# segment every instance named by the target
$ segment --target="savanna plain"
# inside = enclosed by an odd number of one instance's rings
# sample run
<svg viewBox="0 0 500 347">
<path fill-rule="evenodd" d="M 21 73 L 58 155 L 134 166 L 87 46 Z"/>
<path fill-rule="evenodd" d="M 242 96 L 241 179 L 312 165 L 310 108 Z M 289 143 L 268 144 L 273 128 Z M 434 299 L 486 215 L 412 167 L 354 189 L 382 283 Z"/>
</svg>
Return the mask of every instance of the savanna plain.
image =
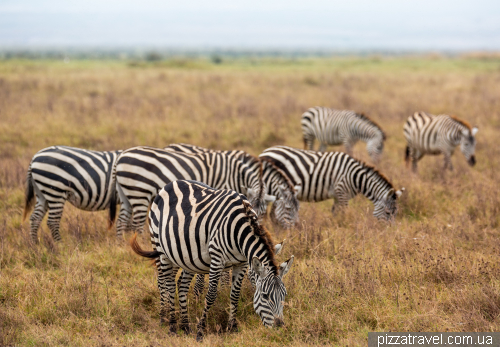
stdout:
<svg viewBox="0 0 500 347">
<path fill-rule="evenodd" d="M 206 338 L 199 346 L 366 345 L 368 331 L 500 331 L 500 201 L 498 185 L 500 178 L 500 57 L 472 55 L 452 58 L 436 56 L 299 59 L 236 59 L 213 62 L 208 59 L 173 59 L 155 62 L 99 61 L 48 61 L 0 60 L 0 345 L 37 346 L 182 346 L 195 344 L 194 336 L 169 336 L 167 327 L 159 326 L 159 300 L 154 266 L 133 254 L 127 242 L 131 234 L 118 241 L 113 230 L 107 230 L 107 212 L 83 212 L 66 203 L 61 226 L 62 243 L 54 243 L 45 222 L 39 232 L 40 243 L 36 245 L 29 240 L 29 221 L 22 220 L 26 171 L 33 154 L 50 145 L 65 145 L 97 150 L 125 149 L 137 145 L 165 146 L 171 143 L 182 142 L 218 149 L 243 149 L 257 156 L 265 148 L 280 144 L 303 147 L 299 117 L 307 108 L 318 105 L 363 112 L 382 126 L 388 136 L 379 168 L 397 188 L 405 187 L 394 224 L 378 221 L 372 216 L 373 205 L 361 195 L 352 200 L 347 208 L 332 216 L 330 202 L 300 204 L 300 225 L 290 230 L 277 230 L 268 220 L 264 221 L 276 241 L 287 240 L 279 261 L 295 255 L 295 262 L 284 280 L 288 293 L 284 312 L 286 326 L 280 329 L 265 329 L 253 309 L 251 285 L 245 278 L 237 317 L 240 329 L 238 333 L 225 333 L 229 304 L 229 287 L 221 287 L 215 306 L 210 311 Z M 453 157 L 454 172 L 443 172 L 443 157 L 423 157 L 417 176 L 405 167 L 403 124 L 414 111 L 452 114 L 478 126 L 475 167 L 469 167 L 458 149 Z M 190 320 L 194 327 L 203 310 L 203 302 L 189 295 Z M 370 162 L 363 143 L 356 145 L 354 155 Z M 151 247 L 145 231 L 138 237 L 143 248 Z"/>
</svg>

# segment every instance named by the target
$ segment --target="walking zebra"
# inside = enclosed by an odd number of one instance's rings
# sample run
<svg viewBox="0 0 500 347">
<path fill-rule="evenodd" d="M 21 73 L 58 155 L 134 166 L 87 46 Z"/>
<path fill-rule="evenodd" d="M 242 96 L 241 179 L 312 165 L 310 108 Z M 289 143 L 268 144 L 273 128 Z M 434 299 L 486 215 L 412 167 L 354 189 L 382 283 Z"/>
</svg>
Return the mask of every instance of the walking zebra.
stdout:
<svg viewBox="0 0 500 347">
<path fill-rule="evenodd" d="M 224 269 L 233 268 L 232 284 L 230 298 L 231 303 L 227 330 L 232 331 L 237 329 L 236 316 L 242 281 L 249 264 L 257 277 L 253 308 L 267 327 L 283 325 L 283 309 L 286 291 L 282 278 L 289 270 L 293 262 L 293 256 L 278 267 L 275 261 L 271 238 L 267 231 L 258 223 L 258 218 L 250 203 L 243 195 L 231 190 L 217 190 L 199 182 L 179 180 L 171 183 L 164 187 L 155 198 L 149 214 L 150 233 L 153 251 L 143 251 L 137 242 L 135 235 L 131 242 L 132 249 L 139 255 L 152 259 L 157 259 L 158 277 L 158 285 L 161 299 L 160 320 L 163 324 L 168 319 L 171 333 L 176 333 L 177 329 L 174 306 L 176 287 L 175 276 L 179 268 L 184 269 L 178 291 L 180 307 L 181 329 L 190 332 L 187 310 L 187 292 L 194 273 L 209 273 L 209 287 L 202 316 L 197 327 L 197 340 L 202 340 L 208 312 L 216 300 L 218 281 Z"/>
<path fill-rule="evenodd" d="M 262 168 L 259 160 L 254 157 L 250 163 L 244 163 L 237 154 L 214 153 L 210 152 L 194 154 L 190 154 L 144 146 L 140 146 L 125 150 L 120 156 L 113 169 L 113 177 L 118 195 L 122 203 L 117 224 L 117 236 L 120 237 L 129 226 L 141 232 L 145 222 L 149 205 L 162 187 L 173 181 L 181 179 L 191 179 L 202 182 L 216 189 L 229 188 L 246 195 L 260 218 L 266 211 L 266 199 L 274 199 L 265 195 L 265 188 L 262 181 Z M 110 226 L 112 225 L 116 214 L 116 199 L 110 199 Z"/>
<path fill-rule="evenodd" d="M 49 213 L 47 224 L 52 234 L 53 239 L 57 241 L 61 240 L 59 228 L 65 202 L 68 201 L 77 208 L 89 211 L 98 211 L 109 208 L 112 182 L 111 177 L 112 168 L 118 157 L 122 151 L 100 152 L 63 146 L 54 146 L 43 149 L 34 155 L 29 166 L 26 179 L 27 185 L 25 196 L 24 220 L 35 203 L 35 208 L 30 218 L 31 230 L 30 234 L 33 241 L 38 242 L 37 232 L 45 214 Z"/>
<path fill-rule="evenodd" d="M 380 219 L 391 220 L 397 213 L 396 199 L 401 196 L 403 189 L 396 191 L 388 179 L 372 167 L 342 152 L 318 152 L 307 150 L 296 149 L 284 146 L 277 146 L 266 149 L 259 157 L 262 159 L 271 161 L 278 167 L 296 184 L 300 184 L 302 188 L 298 195 L 298 200 L 313 202 L 333 198 L 335 203 L 332 209 L 332 213 L 336 206 L 346 206 L 351 198 L 360 193 L 374 203 L 374 216 Z"/>
<path fill-rule="evenodd" d="M 297 194 L 300 186 L 295 187 L 285 173 L 277 167 L 270 161 L 261 161 L 263 176 L 263 181 L 267 189 L 266 194 L 271 197 L 276 197 L 272 202 L 271 215 L 271 220 L 276 224 L 285 229 L 293 227 L 298 221 L 298 217 L 299 203 L 297 198 Z M 172 144 L 164 149 L 177 151 L 185 153 L 203 153 L 210 152 L 241 155 L 242 160 L 247 163 L 253 162 L 255 166 L 254 157 L 250 155 L 246 152 L 241 150 L 223 151 L 213 150 L 198 146 L 180 143 L 178 144 Z"/>
<path fill-rule="evenodd" d="M 456 147 L 459 145 L 461 150 L 471 167 L 476 164 L 475 151 L 476 141 L 475 136 L 478 131 L 477 127 L 472 127 L 466 122 L 452 116 L 442 115 L 437 116 L 423 112 L 416 112 L 407 119 L 404 128 L 404 134 L 407 141 L 405 160 L 408 166 L 411 159 L 413 171 L 417 172 L 417 162 L 426 154 L 435 155 L 444 154 L 444 170 L 448 169 L 453 170 L 453 166 L 451 161 L 451 157 Z"/>
<path fill-rule="evenodd" d="M 366 142 L 369 155 L 376 164 L 379 160 L 384 147 L 384 142 L 386 138 L 385 134 L 379 126 L 365 115 L 356 113 L 348 110 L 337 110 L 324 107 L 313 107 L 303 113 L 301 122 L 303 134 L 304 148 L 312 150 L 316 138 L 320 143 L 319 152 L 325 152 L 327 145 L 344 145 L 347 153 L 352 156 L 352 149 L 356 142 L 360 140 Z"/>
</svg>

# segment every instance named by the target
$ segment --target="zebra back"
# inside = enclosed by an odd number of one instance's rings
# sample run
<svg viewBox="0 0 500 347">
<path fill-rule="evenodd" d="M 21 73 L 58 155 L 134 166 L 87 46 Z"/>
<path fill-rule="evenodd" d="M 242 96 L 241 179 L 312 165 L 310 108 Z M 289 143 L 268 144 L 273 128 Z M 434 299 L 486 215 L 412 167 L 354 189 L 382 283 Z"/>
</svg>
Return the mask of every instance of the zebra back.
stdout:
<svg viewBox="0 0 500 347">
<path fill-rule="evenodd" d="M 33 158 L 29 167 L 29 174 L 41 192 L 62 199 L 66 199 L 79 209 L 94 211 L 103 210 L 109 207 L 112 183 L 111 175 L 113 166 L 122 151 L 109 151 L 101 152 L 63 146 L 52 146 L 39 151 Z"/>
<path fill-rule="evenodd" d="M 246 164 L 240 160 L 237 154 L 209 152 L 189 154 L 175 151 L 143 146 L 127 149 L 122 153 L 116 164 L 116 175 L 117 189 L 121 190 L 131 203 L 142 206 L 142 210 L 147 211 L 147 207 L 163 186 L 175 180 L 186 179 L 199 181 L 215 188 L 229 188 L 244 194 L 255 192 L 250 198 L 256 210 L 262 215 L 265 211 L 264 190 L 260 173 L 255 171 L 254 167 Z"/>
<path fill-rule="evenodd" d="M 319 152 L 304 150 L 283 146 L 277 146 L 266 149 L 259 157 L 271 161 L 291 179 L 294 185 L 301 184 L 301 190 L 298 195 L 298 199 L 302 201 L 321 201 L 335 197 L 340 204 L 344 204 L 358 193 L 362 194 L 375 204 L 374 216 L 381 218 L 385 218 L 386 207 L 391 216 L 396 213 L 395 199 L 400 195 L 402 191 L 395 191 L 393 185 L 386 177 L 373 167 L 342 152 Z"/>
<path fill-rule="evenodd" d="M 303 113 L 301 123 L 305 148 L 312 149 L 315 138 L 324 145 L 337 145 L 344 144 L 349 152 L 351 147 L 358 141 L 363 141 L 367 143 L 367 149 L 371 157 L 377 161 L 383 150 L 383 144 L 386 139 L 386 135 L 380 126 L 371 119 L 363 114 L 348 110 L 337 110 L 324 107 L 313 107 Z"/>
</svg>

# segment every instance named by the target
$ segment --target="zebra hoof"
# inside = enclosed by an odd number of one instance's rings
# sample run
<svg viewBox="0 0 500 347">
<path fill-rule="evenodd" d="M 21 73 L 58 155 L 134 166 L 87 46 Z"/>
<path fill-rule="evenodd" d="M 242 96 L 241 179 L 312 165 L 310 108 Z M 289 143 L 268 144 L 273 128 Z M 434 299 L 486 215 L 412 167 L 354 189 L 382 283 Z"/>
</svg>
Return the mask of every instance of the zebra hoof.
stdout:
<svg viewBox="0 0 500 347">
<path fill-rule="evenodd" d="M 196 337 L 196 341 L 198 342 L 202 342 L 203 340 L 203 333 L 200 331 L 199 330 Z"/>
<path fill-rule="evenodd" d="M 181 325 L 180 328 L 186 335 L 189 335 L 191 333 L 191 329 L 188 323 Z"/>
<path fill-rule="evenodd" d="M 228 323 L 227 332 L 238 332 L 238 325 L 236 321 L 234 321 L 236 320 L 232 321 Z"/>
<path fill-rule="evenodd" d="M 177 335 L 177 326 L 175 324 L 171 324 L 170 327 L 169 331 L 169 335 Z"/>
</svg>

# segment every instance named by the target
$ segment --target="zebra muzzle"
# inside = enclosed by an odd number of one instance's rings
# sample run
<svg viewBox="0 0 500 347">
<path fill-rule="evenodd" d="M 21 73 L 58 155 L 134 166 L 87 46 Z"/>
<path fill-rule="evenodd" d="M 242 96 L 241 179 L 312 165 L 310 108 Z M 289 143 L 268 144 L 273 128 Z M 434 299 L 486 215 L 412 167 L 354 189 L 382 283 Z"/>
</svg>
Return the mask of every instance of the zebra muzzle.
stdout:
<svg viewBox="0 0 500 347">
<path fill-rule="evenodd" d="M 474 166 L 476 164 L 476 160 L 474 155 L 472 156 L 471 156 L 468 162 L 470 166 Z"/>
<path fill-rule="evenodd" d="M 281 327 L 285 325 L 284 320 L 280 318 L 275 318 L 274 321 L 274 326 L 277 327 Z"/>
</svg>

